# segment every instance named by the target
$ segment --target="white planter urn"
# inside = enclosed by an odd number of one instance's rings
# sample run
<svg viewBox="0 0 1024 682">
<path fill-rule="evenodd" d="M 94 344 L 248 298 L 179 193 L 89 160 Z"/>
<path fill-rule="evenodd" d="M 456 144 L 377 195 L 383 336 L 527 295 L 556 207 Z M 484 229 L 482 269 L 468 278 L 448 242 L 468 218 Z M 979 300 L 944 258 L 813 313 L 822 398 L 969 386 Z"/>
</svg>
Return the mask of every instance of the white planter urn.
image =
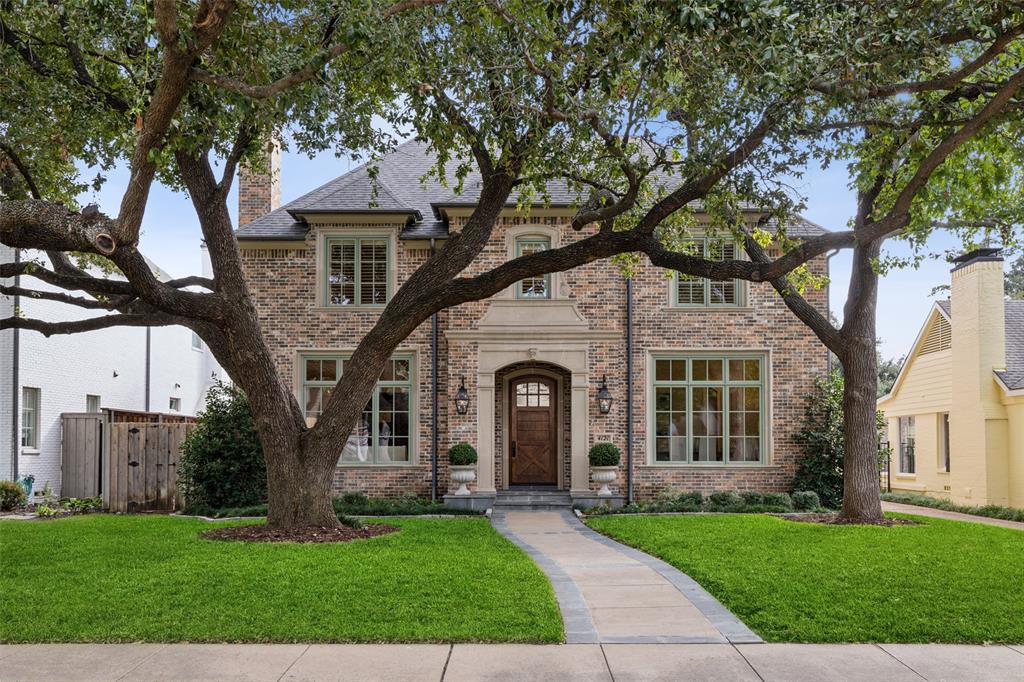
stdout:
<svg viewBox="0 0 1024 682">
<path fill-rule="evenodd" d="M 618 466 L 591 466 L 591 473 L 592 480 L 602 485 L 598 493 L 599 496 L 610 496 L 613 494 L 607 485 L 616 480 L 618 471 Z"/>
<path fill-rule="evenodd" d="M 450 465 L 450 469 L 451 479 L 460 485 L 454 494 L 458 496 L 470 495 L 471 494 L 466 484 L 473 482 L 476 478 L 476 469 L 475 465 Z"/>
</svg>

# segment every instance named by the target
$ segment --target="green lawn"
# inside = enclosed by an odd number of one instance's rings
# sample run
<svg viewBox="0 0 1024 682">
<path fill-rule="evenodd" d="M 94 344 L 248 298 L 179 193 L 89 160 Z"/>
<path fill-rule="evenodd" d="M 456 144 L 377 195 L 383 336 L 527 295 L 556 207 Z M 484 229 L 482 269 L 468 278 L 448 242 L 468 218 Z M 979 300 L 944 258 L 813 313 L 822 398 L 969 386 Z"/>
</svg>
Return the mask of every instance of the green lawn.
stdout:
<svg viewBox="0 0 1024 682">
<path fill-rule="evenodd" d="M 92 515 L 47 521 L 3 521 L 0 530 L 0 642 L 125 641 L 434 641 L 561 642 L 562 622 L 549 581 L 524 553 L 493 531 L 485 519 L 387 519 L 402 530 L 386 536 L 342 544 L 251 544 L 202 540 L 198 533 L 219 524 L 173 517 Z"/>
<path fill-rule="evenodd" d="M 970 523 L 918 518 L 924 525 L 885 527 L 824 525 L 793 522 L 764 515 L 679 516 L 616 516 L 594 517 L 587 522 L 594 529 L 661 558 L 691 576 L 766 640 L 780 642 L 1024 642 L 1024 532 Z"/>
</svg>

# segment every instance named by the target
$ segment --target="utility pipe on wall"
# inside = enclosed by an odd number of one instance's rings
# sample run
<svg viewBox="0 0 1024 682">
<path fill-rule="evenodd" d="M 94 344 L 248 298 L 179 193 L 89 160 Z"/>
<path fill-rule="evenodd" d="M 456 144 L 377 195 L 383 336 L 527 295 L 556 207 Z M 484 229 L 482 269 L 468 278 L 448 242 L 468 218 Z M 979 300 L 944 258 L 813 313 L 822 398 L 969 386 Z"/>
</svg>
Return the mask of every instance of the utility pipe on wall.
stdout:
<svg viewBox="0 0 1024 682">
<path fill-rule="evenodd" d="M 627 481 L 626 504 L 633 502 L 633 302 L 632 279 L 627 277 L 626 282 L 626 420 L 626 452 L 627 468 L 626 475 Z"/>
</svg>

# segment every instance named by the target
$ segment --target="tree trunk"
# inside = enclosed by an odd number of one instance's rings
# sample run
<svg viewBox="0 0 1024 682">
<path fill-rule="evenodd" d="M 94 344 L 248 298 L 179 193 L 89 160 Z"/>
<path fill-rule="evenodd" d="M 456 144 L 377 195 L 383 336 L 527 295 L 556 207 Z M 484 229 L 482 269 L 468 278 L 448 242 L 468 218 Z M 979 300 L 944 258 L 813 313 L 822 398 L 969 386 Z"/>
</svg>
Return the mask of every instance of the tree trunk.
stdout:
<svg viewBox="0 0 1024 682">
<path fill-rule="evenodd" d="M 276 452 L 264 446 L 267 469 L 268 495 L 268 507 L 267 526 L 279 528 L 307 526 L 336 527 L 340 525 L 331 503 L 331 489 L 334 467 L 327 468 L 310 464 L 308 458 L 295 458 L 294 449 L 290 452 Z"/>
<path fill-rule="evenodd" d="M 844 346 L 839 356 L 844 370 L 844 463 L 843 502 L 839 517 L 846 522 L 875 523 L 883 518 L 881 507 L 876 414 L 877 386 L 876 315 L 878 276 L 874 269 L 874 264 L 880 252 L 880 241 L 866 245 L 859 245 L 855 248 L 848 299 L 844 314 L 843 334 Z"/>
<path fill-rule="evenodd" d="M 843 408 L 845 449 L 844 458 L 843 501 L 840 516 L 844 521 L 863 523 L 875 523 L 883 518 L 880 502 L 880 487 L 876 415 L 877 363 L 873 339 L 858 339 L 855 343 L 858 348 L 848 353 L 843 364 L 844 380 Z"/>
</svg>

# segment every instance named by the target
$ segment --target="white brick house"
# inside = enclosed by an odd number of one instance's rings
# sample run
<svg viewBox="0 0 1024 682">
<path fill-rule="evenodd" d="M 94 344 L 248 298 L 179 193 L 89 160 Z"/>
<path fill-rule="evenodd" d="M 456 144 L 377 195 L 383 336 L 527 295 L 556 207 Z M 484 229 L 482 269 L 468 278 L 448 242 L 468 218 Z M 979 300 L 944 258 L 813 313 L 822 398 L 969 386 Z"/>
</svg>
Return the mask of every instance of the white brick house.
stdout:
<svg viewBox="0 0 1024 682">
<path fill-rule="evenodd" d="M 32 330 L 0 330 L 0 480 L 33 474 L 37 491 L 48 483 L 58 495 L 61 483 L 61 413 L 95 411 L 105 408 L 193 415 L 202 408 L 205 395 L 212 382 L 226 376 L 206 346 L 187 328 L 175 326 L 150 329 L 119 327 L 78 334 L 47 337 Z M 23 316 L 50 321 L 80 319 L 105 313 L 80 308 L 53 301 L 22 297 L 16 303 Z M 39 290 L 58 290 L 34 278 L 22 276 L 21 287 Z M 14 314 L 14 297 L 0 296 L 0 318 Z M 13 263 L 14 255 L 10 248 L 0 245 L 0 261 Z M 35 253 L 22 251 L 21 259 L 35 258 Z M 204 272 L 209 269 L 203 249 Z"/>
</svg>

